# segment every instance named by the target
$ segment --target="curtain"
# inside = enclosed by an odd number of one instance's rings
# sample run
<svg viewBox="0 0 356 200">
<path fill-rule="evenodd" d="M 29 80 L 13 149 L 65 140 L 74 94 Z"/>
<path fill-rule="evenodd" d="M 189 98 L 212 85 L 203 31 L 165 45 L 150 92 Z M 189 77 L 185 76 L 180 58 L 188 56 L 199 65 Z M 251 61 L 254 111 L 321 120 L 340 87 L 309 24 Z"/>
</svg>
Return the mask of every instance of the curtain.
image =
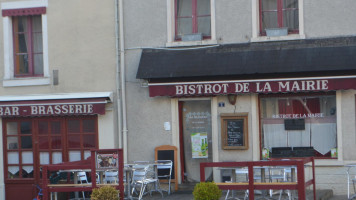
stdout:
<svg viewBox="0 0 356 200">
<path fill-rule="evenodd" d="M 177 35 L 181 36 L 185 34 L 190 34 L 193 32 L 192 27 L 192 0 L 177 0 Z"/>
<path fill-rule="evenodd" d="M 33 56 L 34 74 L 37 75 L 42 75 L 43 73 L 43 52 L 42 33 L 42 25 L 41 16 L 39 15 L 37 16 L 33 16 L 32 19 L 32 24 L 33 44 Z"/>
<path fill-rule="evenodd" d="M 53 152 L 52 155 L 52 163 L 55 164 L 62 163 L 62 152 Z"/>
<path fill-rule="evenodd" d="M 210 0 L 197 0 L 197 16 L 198 14 L 197 21 L 197 26 L 198 33 L 202 33 L 204 37 L 205 36 L 210 36 L 211 34 L 211 16 Z"/>
</svg>

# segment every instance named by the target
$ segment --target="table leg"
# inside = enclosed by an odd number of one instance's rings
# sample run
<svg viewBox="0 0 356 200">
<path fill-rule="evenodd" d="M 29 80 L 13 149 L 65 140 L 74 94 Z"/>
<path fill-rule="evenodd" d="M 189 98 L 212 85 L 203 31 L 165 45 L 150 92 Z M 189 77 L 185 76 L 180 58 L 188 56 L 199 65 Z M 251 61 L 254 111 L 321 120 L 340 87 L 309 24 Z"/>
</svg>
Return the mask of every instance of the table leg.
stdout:
<svg viewBox="0 0 356 200">
<path fill-rule="evenodd" d="M 127 191 L 127 197 L 128 199 L 132 199 L 131 192 L 131 187 L 130 180 L 131 172 L 130 170 L 126 170 L 126 177 Z"/>
</svg>

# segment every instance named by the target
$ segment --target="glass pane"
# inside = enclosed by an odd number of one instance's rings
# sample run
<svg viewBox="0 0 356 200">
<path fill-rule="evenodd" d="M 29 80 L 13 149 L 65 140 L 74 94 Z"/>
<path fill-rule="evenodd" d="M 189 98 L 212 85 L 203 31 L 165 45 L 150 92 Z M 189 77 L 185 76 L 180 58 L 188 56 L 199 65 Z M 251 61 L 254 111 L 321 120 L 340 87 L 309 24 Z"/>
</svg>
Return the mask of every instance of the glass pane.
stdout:
<svg viewBox="0 0 356 200">
<path fill-rule="evenodd" d="M 284 27 L 288 27 L 289 30 L 298 30 L 299 28 L 299 14 L 298 10 L 286 10 L 288 11 L 283 11 L 283 25 Z"/>
<path fill-rule="evenodd" d="M 267 11 L 265 10 L 273 11 L 271 10 L 277 11 L 277 0 L 262 0 L 262 11 Z"/>
<path fill-rule="evenodd" d="M 198 17 L 198 33 L 203 33 L 203 36 L 210 36 L 211 34 L 211 26 L 210 21 L 211 23 L 210 16 L 206 16 L 208 17 Z"/>
<path fill-rule="evenodd" d="M 46 121 L 40 121 L 38 124 L 38 132 L 40 135 L 47 134 L 48 134 L 48 122 Z"/>
<path fill-rule="evenodd" d="M 22 163 L 25 164 L 33 164 L 33 152 L 22 152 Z"/>
<path fill-rule="evenodd" d="M 278 19 L 277 12 L 266 12 L 262 13 L 262 27 L 263 31 L 267 28 L 276 28 L 280 27 L 278 25 Z"/>
<path fill-rule="evenodd" d="M 49 147 L 48 136 L 40 136 L 39 138 L 38 136 L 39 144 L 39 149 L 49 149 Z"/>
<path fill-rule="evenodd" d="M 23 32 L 27 31 L 27 18 L 26 16 L 23 16 L 19 17 L 15 17 L 13 18 L 14 28 L 17 29 L 17 32 Z"/>
<path fill-rule="evenodd" d="M 210 15 L 210 10 L 211 12 L 210 5 L 210 0 L 197 0 L 197 13 L 198 17 L 200 15 Z"/>
<path fill-rule="evenodd" d="M 15 34 L 14 38 L 15 48 L 15 53 L 27 53 L 28 51 L 27 46 L 28 48 L 28 45 L 29 39 L 27 34 L 19 33 L 20 34 Z"/>
<path fill-rule="evenodd" d="M 8 169 L 8 178 L 12 179 L 15 178 L 19 178 L 19 167 L 17 166 L 9 166 Z"/>
<path fill-rule="evenodd" d="M 57 164 L 62 162 L 62 153 L 60 152 L 53 152 L 52 155 L 52 164 Z"/>
<path fill-rule="evenodd" d="M 68 132 L 71 133 L 80 133 L 80 121 L 78 120 L 68 120 Z"/>
<path fill-rule="evenodd" d="M 83 132 L 86 133 L 95 133 L 95 120 L 83 120 Z"/>
<path fill-rule="evenodd" d="M 283 0 L 283 8 L 298 8 L 298 0 Z"/>
<path fill-rule="evenodd" d="M 69 151 L 69 161 L 73 162 L 71 161 L 77 161 L 81 160 L 81 155 L 80 151 Z"/>
<path fill-rule="evenodd" d="M 17 135 L 18 133 L 18 125 L 17 127 L 18 123 L 16 122 L 9 122 L 6 124 L 7 130 L 7 135 Z"/>
<path fill-rule="evenodd" d="M 19 164 L 19 153 L 17 152 L 8 152 L 7 155 L 8 164 Z"/>
<path fill-rule="evenodd" d="M 49 152 L 40 152 L 40 163 L 41 165 L 50 164 L 49 161 Z"/>
<path fill-rule="evenodd" d="M 177 33 L 180 37 L 181 36 L 185 34 L 191 34 L 192 32 L 192 19 L 190 18 L 181 18 L 177 20 Z"/>
<path fill-rule="evenodd" d="M 283 97 L 265 98 L 261 99 L 260 106 L 263 147 L 270 150 L 272 156 L 276 156 L 273 152 L 273 148 L 280 147 L 293 147 L 293 152 L 300 156 L 304 152 L 301 150 L 295 151 L 296 148 L 301 147 L 305 148 L 309 147 L 316 156 L 330 157 L 330 153 L 332 149 L 337 147 L 336 118 L 335 114 L 336 108 L 336 100 L 335 96 L 294 96 L 290 97 Z M 285 123 L 299 121 L 299 126 L 290 126 L 287 129 Z M 288 155 L 284 155 L 284 157 L 288 157 Z"/>
<path fill-rule="evenodd" d="M 35 15 L 37 16 L 32 16 L 32 32 L 42 32 L 42 25 L 41 16 L 39 15 Z"/>
<path fill-rule="evenodd" d="M 60 136 L 55 136 L 57 137 L 52 137 L 52 149 L 61 149 L 62 147 L 61 143 L 62 141 Z"/>
<path fill-rule="evenodd" d="M 32 133 L 32 129 L 31 122 L 21 122 L 21 134 L 30 134 Z"/>
<path fill-rule="evenodd" d="M 91 148 L 95 147 L 95 135 L 84 135 L 83 138 L 83 146 L 86 148 Z"/>
<path fill-rule="evenodd" d="M 33 38 L 33 52 L 36 53 L 41 53 L 43 52 L 42 37 L 42 33 L 34 33 Z"/>
<path fill-rule="evenodd" d="M 15 56 L 16 68 L 17 66 L 16 71 L 16 75 L 21 75 L 28 74 L 29 72 L 29 66 L 28 59 L 28 55 L 17 55 Z"/>
<path fill-rule="evenodd" d="M 84 159 L 86 159 L 91 156 L 91 151 L 84 151 Z"/>
<path fill-rule="evenodd" d="M 61 134 L 61 123 L 58 121 L 55 121 L 51 122 L 51 134 Z"/>
<path fill-rule="evenodd" d="M 40 54 L 34 54 L 34 74 L 37 75 L 43 75 L 43 55 L 42 53 Z"/>
<path fill-rule="evenodd" d="M 68 144 L 69 148 L 78 148 L 82 147 L 80 145 L 80 135 L 72 135 L 68 136 Z"/>
<path fill-rule="evenodd" d="M 18 149 L 18 137 L 7 137 L 7 149 L 9 150 Z"/>
<path fill-rule="evenodd" d="M 32 149 L 32 136 L 21 136 L 21 148 L 24 149 Z"/>
<path fill-rule="evenodd" d="M 177 11 L 177 15 L 178 17 L 187 16 L 192 16 L 192 0 L 177 0 L 177 7 L 176 5 Z"/>
<path fill-rule="evenodd" d="M 33 178 L 33 166 L 23 166 L 22 169 L 22 178 Z"/>
</svg>

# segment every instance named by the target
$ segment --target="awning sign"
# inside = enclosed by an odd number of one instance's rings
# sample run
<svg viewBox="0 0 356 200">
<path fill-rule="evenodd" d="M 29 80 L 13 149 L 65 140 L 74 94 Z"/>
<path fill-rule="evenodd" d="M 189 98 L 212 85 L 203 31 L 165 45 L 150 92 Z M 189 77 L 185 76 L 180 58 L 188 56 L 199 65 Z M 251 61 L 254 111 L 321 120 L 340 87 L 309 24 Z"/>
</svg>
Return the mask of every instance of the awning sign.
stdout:
<svg viewBox="0 0 356 200">
<path fill-rule="evenodd" d="M 101 114 L 105 114 L 105 103 L 87 103 L 85 104 L 74 104 L 40 105 L 0 105 L 0 117 L 9 117 L 30 116 L 52 116 L 75 115 L 86 115 Z"/>
<path fill-rule="evenodd" d="M 150 97 L 161 96 L 207 96 L 229 94 L 259 93 L 278 93 L 297 92 L 326 91 L 350 89 L 356 89 L 356 78 L 330 78 L 328 79 L 314 78 L 308 79 L 291 79 L 287 80 L 283 79 L 267 80 L 234 81 L 210 82 L 202 82 L 196 83 L 192 82 L 186 83 L 159 83 L 149 84 Z"/>
</svg>

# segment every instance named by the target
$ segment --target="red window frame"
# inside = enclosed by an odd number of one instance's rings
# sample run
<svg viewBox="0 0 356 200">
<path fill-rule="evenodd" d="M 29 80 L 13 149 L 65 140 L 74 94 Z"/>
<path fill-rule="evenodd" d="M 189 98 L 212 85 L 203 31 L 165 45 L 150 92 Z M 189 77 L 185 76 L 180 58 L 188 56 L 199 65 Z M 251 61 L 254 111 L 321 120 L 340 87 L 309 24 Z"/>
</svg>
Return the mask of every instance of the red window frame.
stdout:
<svg viewBox="0 0 356 200">
<path fill-rule="evenodd" d="M 181 38 L 178 34 L 178 19 L 183 18 L 192 18 L 192 34 L 197 33 L 198 33 L 198 18 L 201 17 L 206 17 L 210 16 L 211 18 L 211 12 L 210 10 L 210 15 L 198 15 L 197 8 L 197 1 L 199 0 L 192 0 L 192 15 L 190 16 L 182 16 L 178 17 L 177 9 L 178 5 L 177 4 L 177 0 L 174 0 L 175 10 L 174 8 L 175 18 L 175 40 L 180 42 Z M 203 36 L 203 39 L 211 39 L 211 35 L 209 36 Z M 209 4 L 210 2 L 212 0 L 209 0 Z"/>
<path fill-rule="evenodd" d="M 277 10 L 262 10 L 262 1 L 265 1 L 263 0 L 259 0 L 259 18 L 260 24 L 259 22 L 260 28 L 260 35 L 262 36 L 266 36 L 266 32 L 267 31 L 263 30 L 262 19 L 262 14 L 265 12 L 277 12 L 277 19 L 278 27 L 281 28 L 283 27 L 283 11 L 292 10 L 298 10 L 299 12 L 299 7 L 297 8 L 283 8 L 283 0 L 277 0 Z M 299 32 L 299 28 L 296 30 L 289 30 L 288 28 L 288 34 L 298 34 Z M 295 0 L 298 2 L 299 4 L 299 0 Z"/>
<path fill-rule="evenodd" d="M 43 45 L 42 47 L 42 51 L 40 52 L 35 52 L 34 48 L 33 37 L 36 34 L 41 34 L 42 36 L 42 29 L 39 31 L 33 31 L 33 17 L 36 16 L 40 16 L 42 22 L 42 18 L 41 15 L 27 15 L 25 16 L 13 16 L 12 18 L 13 36 L 13 41 L 14 69 L 14 76 L 17 77 L 43 77 L 43 73 L 41 74 L 35 74 L 35 66 L 34 59 L 35 55 L 39 55 L 40 53 L 43 57 Z M 27 54 L 28 60 L 28 72 L 26 73 L 20 73 L 20 62 L 18 56 L 26 56 Z M 19 35 L 27 35 L 28 40 L 26 50 L 27 48 L 27 52 L 20 52 Z M 27 29 L 22 32 L 18 31 L 18 22 L 20 17 L 26 17 L 27 23 L 27 27 L 25 28 Z"/>
<path fill-rule="evenodd" d="M 40 177 L 40 152 L 49 152 L 49 163 L 53 165 L 52 156 L 52 152 L 62 152 L 62 161 L 65 162 L 69 161 L 69 151 L 72 150 L 68 145 L 68 121 L 74 119 L 80 121 L 80 132 L 75 134 L 79 134 L 81 136 L 79 142 L 81 144 L 79 148 L 75 148 L 75 150 L 80 151 L 81 156 L 80 157 L 81 161 L 85 159 L 84 155 L 85 151 L 89 151 L 92 149 L 97 149 L 99 145 L 98 144 L 98 119 L 97 115 L 92 115 L 88 116 L 64 117 L 50 117 L 32 118 L 28 117 L 24 118 L 3 118 L 3 144 L 4 166 L 4 175 L 5 183 L 39 183 Z M 54 137 L 58 137 L 51 135 L 50 130 L 41 132 L 44 134 L 40 134 L 39 122 L 45 122 L 49 123 L 54 122 L 61 122 L 60 129 L 61 133 L 60 134 L 62 140 L 61 143 L 61 149 L 53 148 L 54 147 L 52 142 Z M 28 178 L 18 177 L 20 178 L 8 178 L 8 166 L 19 166 L 19 172 L 21 177 L 22 167 L 27 165 L 33 165 L 33 177 Z M 33 151 L 33 164 L 22 164 L 21 155 L 23 151 Z M 21 136 L 32 136 L 32 149 L 20 149 L 21 145 Z M 8 152 L 19 152 L 19 164 L 8 164 Z M 29 122 L 31 125 L 31 134 L 21 135 L 20 132 L 21 131 L 20 127 L 21 122 Z M 7 122 L 18 122 L 17 127 L 18 133 L 16 134 L 8 135 L 7 130 Z M 18 137 L 18 145 L 17 149 L 8 149 L 7 138 L 9 137 Z M 89 135 L 93 136 L 94 140 L 92 144 L 95 145 L 92 147 L 85 147 L 84 143 L 84 139 L 85 135 Z M 83 120 L 92 120 L 93 124 L 89 125 L 93 127 L 90 132 L 86 131 L 83 127 Z M 48 136 L 47 140 L 48 144 L 48 148 L 41 148 L 39 138 L 44 136 Z M 50 128 L 50 124 L 48 127 Z"/>
</svg>

